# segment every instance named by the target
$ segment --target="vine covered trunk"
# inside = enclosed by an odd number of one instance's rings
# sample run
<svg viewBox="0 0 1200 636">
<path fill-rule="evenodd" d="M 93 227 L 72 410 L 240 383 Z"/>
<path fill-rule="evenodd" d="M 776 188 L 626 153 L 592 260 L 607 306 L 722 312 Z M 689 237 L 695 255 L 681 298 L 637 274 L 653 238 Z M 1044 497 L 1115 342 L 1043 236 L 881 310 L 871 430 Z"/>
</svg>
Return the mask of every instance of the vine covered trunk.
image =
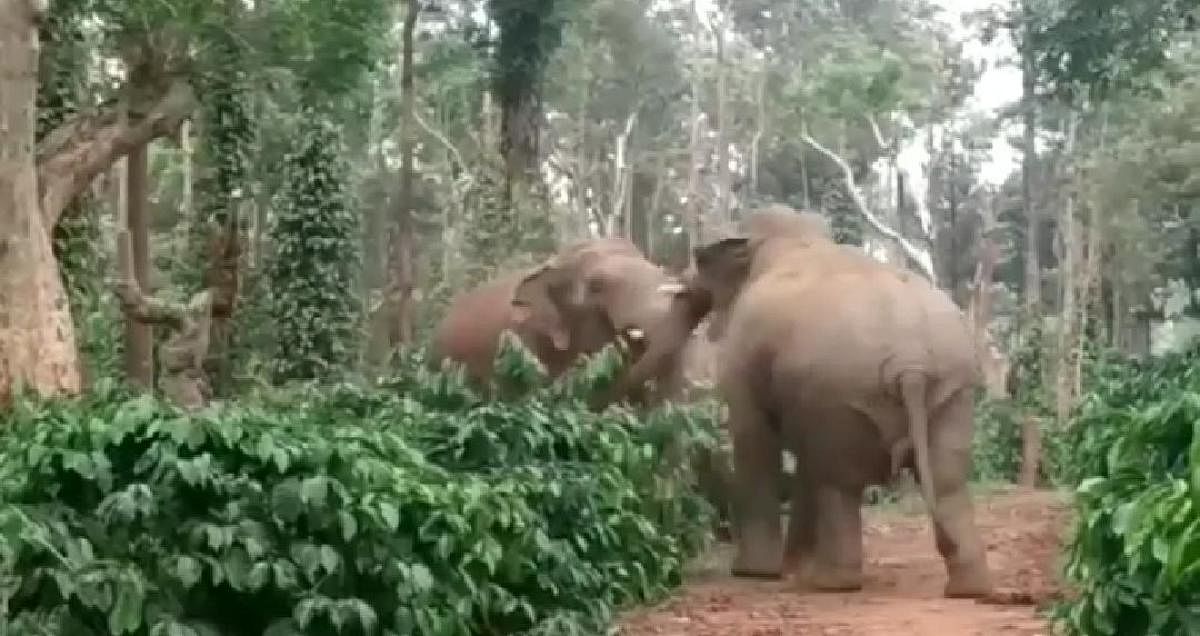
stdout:
<svg viewBox="0 0 1200 636">
<path fill-rule="evenodd" d="M 40 208 L 35 147 L 36 101 L 39 46 L 35 9 L 28 0 L 0 0 L 0 87 L 0 121 L 4 132 L 0 136 L 0 404 L 7 402 L 14 390 L 29 388 L 44 396 L 79 392 L 81 381 L 69 304 L 52 249 L 50 232 Z"/>
</svg>

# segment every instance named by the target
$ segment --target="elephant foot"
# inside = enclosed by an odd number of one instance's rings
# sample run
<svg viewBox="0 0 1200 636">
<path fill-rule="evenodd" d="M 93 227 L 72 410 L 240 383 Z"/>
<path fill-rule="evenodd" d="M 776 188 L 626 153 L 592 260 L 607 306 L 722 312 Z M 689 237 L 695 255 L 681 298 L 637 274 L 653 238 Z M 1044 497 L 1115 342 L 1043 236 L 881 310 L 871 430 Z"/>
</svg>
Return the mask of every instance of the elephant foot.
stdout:
<svg viewBox="0 0 1200 636">
<path fill-rule="evenodd" d="M 806 572 L 802 580 L 802 584 L 818 592 L 840 593 L 847 592 L 853 592 L 861 590 L 863 585 L 863 575 L 861 568 L 828 566 L 814 566 Z"/>
<path fill-rule="evenodd" d="M 948 598 L 969 599 L 975 599 L 987 597 L 992 591 L 990 576 L 986 563 L 981 560 L 978 562 L 953 565 L 948 566 L 949 579 L 944 591 L 944 596 Z"/>
<path fill-rule="evenodd" d="M 793 549 L 785 551 L 782 562 L 782 572 L 784 576 L 805 575 L 811 570 L 813 557 L 812 552 L 803 552 Z"/>
<path fill-rule="evenodd" d="M 730 570 L 731 575 L 735 577 L 768 580 L 777 580 L 781 579 L 783 575 L 778 561 L 769 564 L 761 560 L 755 560 L 739 556 L 734 561 Z"/>
<path fill-rule="evenodd" d="M 731 576 L 738 578 L 743 578 L 763 580 L 779 580 L 783 578 L 782 572 L 777 568 L 772 569 L 764 568 L 753 568 L 736 565 L 731 566 L 730 572 Z"/>
</svg>

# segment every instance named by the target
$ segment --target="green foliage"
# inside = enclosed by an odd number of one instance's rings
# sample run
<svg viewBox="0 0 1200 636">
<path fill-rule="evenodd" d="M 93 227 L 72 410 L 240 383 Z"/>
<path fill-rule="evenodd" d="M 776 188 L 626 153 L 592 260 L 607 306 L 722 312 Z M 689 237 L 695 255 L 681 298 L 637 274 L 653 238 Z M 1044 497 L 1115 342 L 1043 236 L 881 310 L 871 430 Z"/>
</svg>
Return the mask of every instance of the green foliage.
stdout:
<svg viewBox="0 0 1200 636">
<path fill-rule="evenodd" d="M 1144 86 L 1148 75 L 1168 64 L 1173 41 L 1181 30 L 1194 27 L 1197 16 L 1195 0 L 1166 0 L 1151 2 L 1136 0 L 1063 0 L 1042 9 L 1032 22 L 1028 40 L 1035 53 L 1039 72 L 1063 94 L 1069 94 L 1080 84 L 1089 92 L 1104 96 L 1123 89 Z"/>
<path fill-rule="evenodd" d="M 191 417 L 152 399 L 105 390 L 76 401 L 21 403 L 0 422 L 9 433 L 0 442 L 0 535 L 0 628 L 26 634 L 448 634 L 602 634 L 618 605 L 658 598 L 679 582 L 683 563 L 704 545 L 712 511 L 687 485 L 683 464 L 664 460 L 668 449 L 709 444 L 717 432 L 713 419 L 673 407 L 639 420 L 620 408 L 594 415 L 565 387 L 547 387 L 508 402 L 481 402 L 464 384 L 461 372 L 430 374 L 414 355 L 405 374 L 384 392 L 345 385 L 333 389 L 283 392 L 252 406 L 220 406 Z M 612 352 L 594 360 L 567 384 L 595 388 L 612 371 Z M 527 353 L 507 346 L 497 364 L 515 376 L 536 377 Z"/>
<path fill-rule="evenodd" d="M 982 399 L 976 408 L 975 423 L 975 430 L 973 438 L 973 480 L 981 482 L 1014 482 L 1018 477 L 1022 456 L 1021 424 L 1018 411 L 1010 401 Z"/>
<path fill-rule="evenodd" d="M 76 339 L 86 378 L 117 377 L 123 375 L 122 366 L 123 343 L 122 328 L 124 317 L 99 273 L 109 269 L 109 256 L 104 249 L 98 221 L 98 205 L 94 198 L 84 195 L 71 204 L 53 231 L 53 248 L 61 270 L 71 308 L 71 312 L 76 331 Z"/>
<path fill-rule="evenodd" d="M 1079 597 L 1060 609 L 1060 618 L 1074 633 L 1123 636 L 1193 634 L 1200 630 L 1200 442 L 1200 376 L 1197 372 L 1199 353 L 1195 350 L 1145 365 L 1102 363 L 1094 379 L 1095 388 L 1086 398 L 1070 440 L 1072 459 L 1067 476 L 1080 484 L 1076 493 L 1078 517 L 1069 546 L 1067 573 L 1079 589 Z"/>
<path fill-rule="evenodd" d="M 308 109 L 304 129 L 300 131 L 297 145 L 285 159 L 283 189 L 276 195 L 271 236 L 275 250 L 267 272 L 271 316 L 277 344 L 272 371 L 278 381 L 329 378 L 344 371 L 355 355 L 354 338 L 358 332 L 358 304 L 354 295 L 360 266 L 359 218 L 353 211 L 347 184 L 348 167 L 342 156 L 339 132 L 323 115 Z"/>
<path fill-rule="evenodd" d="M 500 32 L 493 56 L 493 87 L 502 106 L 507 109 L 536 96 L 546 68 L 549 64 L 553 53 L 562 43 L 563 30 L 571 0 L 489 0 L 488 9 Z"/>
<path fill-rule="evenodd" d="M 247 48 L 230 36 L 218 41 L 210 53 L 215 71 L 204 76 L 201 105 L 200 178 L 196 181 L 198 222 L 192 226 L 197 230 L 191 238 L 195 265 L 187 271 L 203 269 L 209 286 L 218 283 L 216 313 L 220 319 L 239 319 L 236 309 L 238 299 L 224 283 L 219 267 L 223 258 L 224 240 L 234 236 L 241 243 L 245 222 L 243 208 L 251 196 L 250 154 L 255 145 L 259 125 L 249 117 L 252 89 L 245 66 Z M 243 366 L 249 353 L 245 347 L 235 347 L 235 341 L 241 341 L 242 329 L 214 329 L 209 358 L 206 362 L 210 383 L 216 396 L 223 397 L 231 394 L 231 371 L 234 366 Z"/>
</svg>

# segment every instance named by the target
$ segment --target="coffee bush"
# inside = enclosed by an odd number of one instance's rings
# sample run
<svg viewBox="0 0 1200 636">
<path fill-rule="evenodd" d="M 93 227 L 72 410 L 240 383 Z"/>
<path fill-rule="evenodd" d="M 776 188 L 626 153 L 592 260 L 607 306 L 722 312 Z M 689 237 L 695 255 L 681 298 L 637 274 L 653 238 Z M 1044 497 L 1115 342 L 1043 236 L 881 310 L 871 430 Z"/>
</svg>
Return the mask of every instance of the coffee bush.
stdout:
<svg viewBox="0 0 1200 636">
<path fill-rule="evenodd" d="M 669 407 L 638 417 L 618 407 L 596 415 L 583 406 L 586 389 L 612 381 L 614 352 L 600 354 L 561 385 L 539 387 L 539 369 L 519 348 L 505 347 L 496 364 L 507 381 L 533 389 L 522 396 L 487 402 L 471 392 L 458 372 L 431 373 L 415 363 L 384 387 L 295 388 L 248 402 L 218 405 L 190 416 L 154 399 L 107 386 L 74 400 L 22 401 L 0 419 L 0 633 L 63 635 L 361 635 L 602 634 L 619 606 L 656 599 L 680 582 L 682 567 L 706 543 L 712 510 L 693 490 L 687 462 L 678 458 L 717 440 L 710 407 Z"/>
<path fill-rule="evenodd" d="M 1069 434 L 1071 454 L 1062 460 L 1064 479 L 1078 484 L 1076 491 L 1077 519 L 1067 547 L 1067 573 L 1078 593 L 1060 608 L 1059 617 L 1070 633 L 1091 635 L 1168 636 L 1200 633 L 1200 370 L 1196 354 L 1171 356 L 1153 363 L 1107 369 L 1095 384 Z"/>
</svg>

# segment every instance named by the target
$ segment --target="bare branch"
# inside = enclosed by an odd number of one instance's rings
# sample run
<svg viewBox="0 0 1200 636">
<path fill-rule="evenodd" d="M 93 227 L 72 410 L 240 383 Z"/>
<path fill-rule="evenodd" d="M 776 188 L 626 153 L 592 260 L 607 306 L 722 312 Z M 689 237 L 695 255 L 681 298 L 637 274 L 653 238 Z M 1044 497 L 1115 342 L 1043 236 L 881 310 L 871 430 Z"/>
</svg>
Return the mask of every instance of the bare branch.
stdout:
<svg viewBox="0 0 1200 636">
<path fill-rule="evenodd" d="M 439 131 L 435 129 L 422 118 L 418 112 L 414 109 L 412 113 L 414 119 L 419 126 L 427 133 L 433 137 L 447 149 L 453 156 L 456 162 L 465 175 L 470 176 L 470 171 L 461 153 L 445 135 Z"/>
<path fill-rule="evenodd" d="M 128 230 L 123 229 L 118 232 L 117 238 L 119 279 L 113 289 L 121 302 L 122 311 L 139 323 L 153 325 L 164 325 L 176 329 L 182 329 L 186 319 L 184 309 L 145 295 L 138 284 L 133 272 L 132 252 L 131 241 Z"/>
<path fill-rule="evenodd" d="M 929 253 L 917 247 L 895 230 L 886 226 L 876 215 L 872 213 L 866 200 L 855 182 L 852 169 L 849 163 L 835 152 L 821 144 L 804 131 L 800 136 L 804 142 L 836 163 L 842 172 L 847 189 L 856 206 L 867 221 L 877 232 L 890 239 L 894 240 L 901 246 L 907 257 L 917 263 L 925 275 L 932 281 L 936 281 L 936 276 Z"/>
<path fill-rule="evenodd" d="M 877 145 L 881 151 L 888 152 L 892 149 L 893 144 L 886 141 L 879 125 L 873 114 L 867 113 L 864 117 L 870 127 Z"/>
<path fill-rule="evenodd" d="M 158 138 L 173 135 L 192 111 L 196 102 L 192 88 L 188 82 L 178 79 L 171 83 L 158 100 L 139 121 L 131 121 L 116 108 L 100 113 L 83 114 L 50 132 L 38 150 L 38 169 L 40 204 L 46 228 L 54 228 L 63 211 L 71 201 L 88 187 L 97 176 L 132 149 Z"/>
</svg>

